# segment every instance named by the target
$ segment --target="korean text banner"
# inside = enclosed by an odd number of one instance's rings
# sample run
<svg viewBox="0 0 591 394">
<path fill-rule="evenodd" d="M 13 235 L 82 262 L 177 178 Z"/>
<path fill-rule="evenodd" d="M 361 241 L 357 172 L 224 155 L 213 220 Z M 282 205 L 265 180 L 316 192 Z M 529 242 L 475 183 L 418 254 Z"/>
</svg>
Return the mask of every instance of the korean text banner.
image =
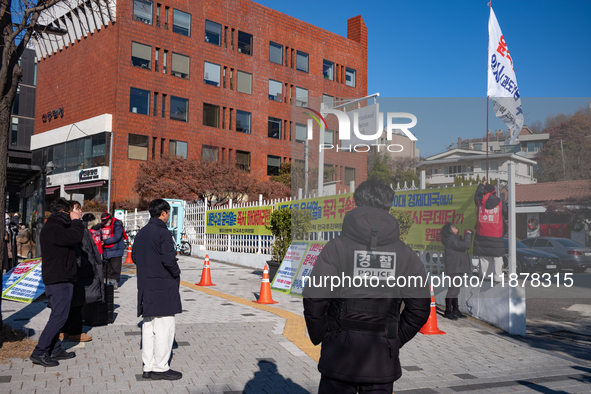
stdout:
<svg viewBox="0 0 591 394">
<path fill-rule="evenodd" d="M 344 217 L 346 213 L 355 208 L 353 193 L 342 194 L 294 201 L 289 201 L 277 204 L 277 209 L 289 208 L 294 209 L 304 209 L 310 211 L 313 218 L 311 231 L 341 231 Z"/>
<path fill-rule="evenodd" d="M 272 290 L 301 297 L 304 284 L 302 277 L 309 276 L 315 264 L 317 258 L 326 243 L 325 241 L 293 241 L 290 246 L 287 253 L 278 270 L 271 286 Z"/>
<path fill-rule="evenodd" d="M 460 235 L 465 235 L 466 230 L 473 230 L 476 223 L 476 207 L 474 200 L 477 185 L 458 187 L 397 192 L 394 199 L 393 207 L 409 212 L 412 216 L 414 223 L 406 237 L 406 244 L 416 251 L 430 251 L 443 252 L 444 248 L 441 242 L 441 228 L 449 222 L 455 225 L 460 231 Z"/>
<path fill-rule="evenodd" d="M 41 269 L 42 259 L 32 259 L 30 260 L 25 260 L 3 276 L 2 281 L 2 298 L 15 301 L 30 303 L 45 292 L 45 286 L 42 280 L 42 273 Z"/>
<path fill-rule="evenodd" d="M 206 234 L 233 234 L 256 235 L 271 235 L 271 231 L 265 227 L 270 224 L 270 219 L 272 208 L 268 206 L 266 207 L 257 207 L 215 210 L 208 210 L 206 218 Z"/>
<path fill-rule="evenodd" d="M 506 144 L 512 144 L 521 131 L 524 122 L 524 118 L 521 103 L 519 90 L 517 84 L 514 68 L 513 60 L 509 52 L 508 46 L 502 33 L 494 12 L 491 6 L 489 20 L 488 79 L 487 96 L 493 99 L 493 106 L 495 111 L 495 115 L 505 123 L 510 131 L 510 137 Z"/>
</svg>

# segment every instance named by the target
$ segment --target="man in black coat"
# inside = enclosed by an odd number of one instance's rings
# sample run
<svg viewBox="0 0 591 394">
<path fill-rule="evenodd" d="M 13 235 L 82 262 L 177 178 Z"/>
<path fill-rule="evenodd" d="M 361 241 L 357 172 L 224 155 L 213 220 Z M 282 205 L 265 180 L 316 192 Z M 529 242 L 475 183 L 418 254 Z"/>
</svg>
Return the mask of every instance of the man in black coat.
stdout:
<svg viewBox="0 0 591 394">
<path fill-rule="evenodd" d="M 463 279 L 456 279 L 470 273 L 471 262 L 468 252 L 471 246 L 472 240 L 472 231 L 468 230 L 464 239 L 459 233 L 459 229 L 451 223 L 446 223 L 441 230 L 441 241 L 444 246 L 445 275 L 450 278 L 450 282 L 446 296 L 446 308 L 444 316 L 452 320 L 466 317 L 459 311 L 459 303 L 458 299 Z"/>
<path fill-rule="evenodd" d="M 182 312 L 181 300 L 179 291 L 180 279 L 180 269 L 178 265 L 172 236 L 166 225 L 170 216 L 170 206 L 165 200 L 157 199 L 148 204 L 151 218 L 147 225 L 138 232 L 133 243 L 132 258 L 137 267 L 138 305 L 138 317 L 143 315 L 142 343 L 143 377 L 156 380 L 164 379 L 169 380 L 176 380 L 182 378 L 182 373 L 170 369 L 168 362 L 170 358 L 175 335 L 175 315 Z"/>
<path fill-rule="evenodd" d="M 81 217 L 81 211 L 70 211 L 70 205 L 65 198 L 60 197 L 52 202 L 50 207 L 51 213 L 40 234 L 40 242 L 42 257 L 42 278 L 45 285 L 45 292 L 48 298 L 48 306 L 52 310 L 48 321 L 30 358 L 33 363 L 48 367 L 60 365 L 57 360 L 67 359 L 75 357 L 75 352 L 67 352 L 61 348 L 60 331 L 67 320 L 74 290 L 74 284 L 77 280 L 77 265 L 75 247 L 82 241 L 85 229 Z"/>
<path fill-rule="evenodd" d="M 496 191 L 495 187 L 485 181 L 484 183 L 479 185 L 475 194 L 474 200 L 477 207 L 477 218 L 476 231 L 474 239 L 473 255 L 478 256 L 479 260 L 481 273 L 483 277 L 497 282 L 501 281 L 503 262 L 502 257 L 505 253 L 503 237 L 504 230 L 503 221 L 508 219 L 508 211 L 506 203 L 496 196 Z"/>
<path fill-rule="evenodd" d="M 310 339 L 316 345 L 323 343 L 318 368 L 322 375 L 318 393 L 336 393 L 343 394 L 360 392 L 383 393 L 392 393 L 394 383 L 402 374 L 399 358 L 399 349 L 415 335 L 427 321 L 430 311 L 430 294 L 426 284 L 426 274 L 424 266 L 413 251 L 399 239 L 400 235 L 398 221 L 388 213 L 394 197 L 394 191 L 379 180 L 369 180 L 360 184 L 353 196 L 358 207 L 346 214 L 340 236 L 328 242 L 318 257 L 310 277 L 305 279 L 304 298 L 304 314 Z M 401 301 L 404 301 L 404 310 L 400 313 Z M 414 277 L 415 282 L 411 285 L 410 277 Z"/>
</svg>

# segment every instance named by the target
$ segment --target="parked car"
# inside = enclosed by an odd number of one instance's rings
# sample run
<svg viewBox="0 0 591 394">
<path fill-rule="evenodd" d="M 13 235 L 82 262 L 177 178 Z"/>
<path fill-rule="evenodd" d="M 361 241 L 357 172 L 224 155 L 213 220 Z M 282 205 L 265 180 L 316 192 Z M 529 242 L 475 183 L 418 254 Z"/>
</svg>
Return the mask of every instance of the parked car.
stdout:
<svg viewBox="0 0 591 394">
<path fill-rule="evenodd" d="M 571 269 L 576 273 L 581 273 L 591 266 L 591 248 L 582 245 L 570 239 L 550 237 L 532 237 L 521 241 L 528 247 L 554 254 L 559 258 L 563 269 Z"/>
<path fill-rule="evenodd" d="M 538 250 L 531 249 L 521 242 L 516 241 L 516 272 L 518 275 L 524 272 L 558 272 L 561 268 L 560 260 L 556 255 Z M 508 255 L 508 239 L 504 238 L 505 252 Z M 503 257 L 504 263 L 504 267 L 508 268 L 508 256 Z"/>
</svg>

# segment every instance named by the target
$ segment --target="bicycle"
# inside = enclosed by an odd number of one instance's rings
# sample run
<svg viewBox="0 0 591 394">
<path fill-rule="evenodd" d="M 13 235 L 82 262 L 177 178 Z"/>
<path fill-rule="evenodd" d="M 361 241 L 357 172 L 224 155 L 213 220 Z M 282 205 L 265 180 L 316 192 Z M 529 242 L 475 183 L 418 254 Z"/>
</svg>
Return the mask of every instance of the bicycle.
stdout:
<svg viewBox="0 0 591 394">
<path fill-rule="evenodd" d="M 185 232 L 181 232 L 181 240 L 179 244 L 176 243 L 176 238 L 175 234 L 176 232 L 176 228 L 175 231 L 171 231 L 171 233 L 176 252 L 185 256 L 191 256 L 191 252 L 192 248 L 191 245 L 187 239 L 187 236 Z"/>
</svg>

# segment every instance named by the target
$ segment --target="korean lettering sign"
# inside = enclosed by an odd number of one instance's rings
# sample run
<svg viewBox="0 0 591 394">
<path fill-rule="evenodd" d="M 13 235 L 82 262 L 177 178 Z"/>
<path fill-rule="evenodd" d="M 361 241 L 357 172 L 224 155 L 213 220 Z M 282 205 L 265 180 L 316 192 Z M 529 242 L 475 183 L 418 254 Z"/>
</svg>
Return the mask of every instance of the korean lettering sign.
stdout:
<svg viewBox="0 0 591 394">
<path fill-rule="evenodd" d="M 46 290 L 42 280 L 41 259 L 32 259 L 24 261 L 3 276 L 2 281 L 2 298 L 15 301 L 30 303 L 40 296 Z"/>
<path fill-rule="evenodd" d="M 466 230 L 474 228 L 476 221 L 476 206 L 474 202 L 474 197 L 477 185 L 440 189 L 419 190 L 396 192 L 392 207 L 402 209 L 412 215 L 414 223 L 406 237 L 406 243 L 415 251 L 434 251 L 443 252 L 444 248 L 441 242 L 440 230 L 448 221 L 460 229 L 460 234 L 464 234 Z"/>
<path fill-rule="evenodd" d="M 265 227 L 270 224 L 270 219 L 272 207 L 252 207 L 250 208 L 242 208 L 218 210 L 211 210 L 207 211 L 206 220 L 206 233 L 211 234 L 226 234 L 263 235 L 271 235 L 271 231 Z"/>
<path fill-rule="evenodd" d="M 310 211 L 313 218 L 311 231 L 342 231 L 342 223 L 346 213 L 355 208 L 355 203 L 353 197 L 353 193 L 344 194 L 287 202 L 277 204 L 277 209 L 282 209 L 286 208 L 295 209 L 304 209 Z"/>
</svg>

